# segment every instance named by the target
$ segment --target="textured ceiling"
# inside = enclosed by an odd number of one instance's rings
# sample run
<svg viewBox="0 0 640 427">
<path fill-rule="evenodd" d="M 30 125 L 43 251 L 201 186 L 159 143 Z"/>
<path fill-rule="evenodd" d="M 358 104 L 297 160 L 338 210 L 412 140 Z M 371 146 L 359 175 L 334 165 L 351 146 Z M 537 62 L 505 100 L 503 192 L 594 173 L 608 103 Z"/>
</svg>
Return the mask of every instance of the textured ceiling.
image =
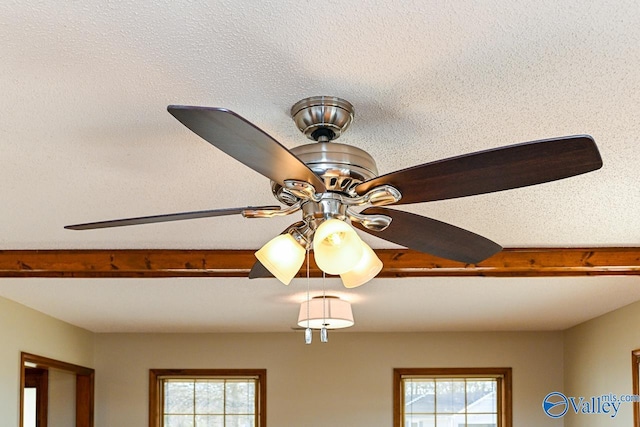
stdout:
<svg viewBox="0 0 640 427">
<path fill-rule="evenodd" d="M 356 121 L 339 142 L 356 145 L 374 155 L 381 173 L 469 152 L 550 137 L 584 133 L 594 136 L 605 163 L 601 170 L 567 180 L 499 193 L 410 206 L 403 208 L 468 229 L 506 246 L 600 246 L 637 245 L 640 240 L 640 194 L 638 165 L 640 161 L 640 5 L 635 1 L 477 1 L 439 2 L 378 0 L 368 2 L 330 1 L 181 1 L 6 1 L 1 3 L 0 128 L 0 249 L 81 248 L 257 248 L 299 217 L 258 220 L 230 217 L 82 232 L 63 230 L 67 224 L 133 216 L 274 203 L 267 180 L 196 137 L 166 112 L 168 103 L 226 107 L 247 118 L 289 148 L 306 143 L 287 114 L 292 103 L 311 95 L 340 96 L 356 106 Z M 116 318 L 99 320 L 89 312 L 66 317 L 68 296 L 86 286 L 79 281 L 48 281 L 54 302 L 33 295 L 41 281 L 2 279 L 0 294 L 93 330 L 166 330 L 153 316 L 134 309 L 118 309 Z M 217 297 L 234 302 L 235 287 L 262 288 L 246 293 L 237 315 L 186 318 L 183 329 L 264 331 L 257 307 L 282 294 L 299 292 L 305 284 L 282 289 L 270 281 L 229 280 L 215 289 Z M 627 279 L 585 278 L 584 306 L 595 308 L 552 322 L 534 316 L 510 319 L 513 329 L 561 329 L 640 298 Z M 493 297 L 504 294 L 500 279 L 449 279 L 454 292 L 432 279 L 373 282 L 405 293 L 400 297 L 452 301 L 452 294 L 463 307 L 475 299 L 461 289 L 483 280 Z M 370 320 L 369 330 L 496 329 L 499 317 L 479 314 L 477 318 L 437 316 L 421 321 L 398 303 L 382 325 Z M 89 281 L 99 300 L 90 302 L 104 310 L 123 302 L 117 290 L 136 281 Z M 536 290 L 551 301 L 554 296 L 546 280 L 519 280 L 514 302 L 525 306 L 525 295 Z M 157 282 L 163 298 L 187 305 L 179 287 L 168 287 Z M 619 282 L 626 293 L 598 291 L 597 281 L 607 290 Z M 385 242 L 366 237 L 375 248 L 393 247 Z M 382 309 L 375 301 L 362 298 L 362 306 Z"/>
</svg>

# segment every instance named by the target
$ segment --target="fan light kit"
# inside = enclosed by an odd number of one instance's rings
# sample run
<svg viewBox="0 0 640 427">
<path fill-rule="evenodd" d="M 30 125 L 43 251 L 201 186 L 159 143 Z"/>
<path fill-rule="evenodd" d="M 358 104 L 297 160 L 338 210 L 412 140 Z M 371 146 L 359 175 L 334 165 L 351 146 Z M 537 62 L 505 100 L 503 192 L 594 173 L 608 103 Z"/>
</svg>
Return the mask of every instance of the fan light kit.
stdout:
<svg viewBox="0 0 640 427">
<path fill-rule="evenodd" d="M 350 327 L 354 325 L 354 319 L 350 303 L 335 296 L 316 296 L 302 303 L 300 307 L 298 321 L 298 326 L 313 329 L 337 329 Z"/>
<path fill-rule="evenodd" d="M 291 108 L 291 115 L 298 129 L 313 142 L 289 150 L 253 124 L 232 111 L 222 108 L 171 105 L 167 110 L 179 121 L 206 141 L 247 166 L 270 179 L 273 196 L 286 207 L 272 206 L 229 208 L 112 220 L 66 226 L 67 229 L 82 230 L 241 214 L 247 218 L 268 218 L 302 212 L 302 220 L 295 223 L 256 252 L 257 262 L 249 275 L 250 278 L 273 276 L 288 285 L 304 262 L 305 252 L 313 248 L 316 265 L 326 273 L 340 276 L 345 286 L 351 288 L 367 283 L 381 271 L 382 263 L 371 248 L 363 242 L 353 228 L 414 250 L 465 263 L 476 264 L 503 249 L 497 243 L 471 232 L 437 220 L 383 206 L 409 204 L 463 197 L 534 185 L 570 177 L 599 169 L 603 163 L 594 140 L 588 135 L 569 136 L 510 145 L 423 164 L 381 175 L 372 156 L 357 147 L 335 142 L 353 123 L 355 108 L 348 102 L 337 97 L 318 96 L 300 100 Z"/>
</svg>

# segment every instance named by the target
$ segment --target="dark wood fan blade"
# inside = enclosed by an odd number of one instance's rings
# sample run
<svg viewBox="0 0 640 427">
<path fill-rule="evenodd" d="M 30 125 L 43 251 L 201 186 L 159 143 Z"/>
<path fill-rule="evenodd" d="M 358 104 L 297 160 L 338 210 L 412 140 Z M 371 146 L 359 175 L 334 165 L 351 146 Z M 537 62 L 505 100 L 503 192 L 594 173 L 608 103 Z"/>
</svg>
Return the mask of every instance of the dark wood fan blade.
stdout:
<svg viewBox="0 0 640 427">
<path fill-rule="evenodd" d="M 251 270 L 249 274 L 249 279 L 264 278 L 272 278 L 276 277 L 259 262 L 261 261 L 256 261 Z"/>
<path fill-rule="evenodd" d="M 64 226 L 65 229 L 76 230 L 84 230 L 125 226 L 174 221 L 223 216 L 241 214 L 243 210 L 279 210 L 280 206 L 266 206 L 262 207 L 253 207 L 231 208 L 197 211 L 140 217 L 104 221 Z"/>
<path fill-rule="evenodd" d="M 370 234 L 414 250 L 461 262 L 475 264 L 501 251 L 502 247 L 496 243 L 484 237 L 460 228 L 437 220 L 406 212 L 378 207 L 373 207 L 363 210 L 361 214 L 383 214 L 393 218 L 388 228 L 382 231 L 374 231 L 367 229 L 359 223 L 353 222 L 353 226 Z"/>
<path fill-rule="evenodd" d="M 441 200 L 493 192 L 533 185 L 566 178 L 599 169 L 602 165 L 602 160 L 592 137 L 585 135 L 578 135 L 530 142 L 482 151 L 420 165 L 390 173 L 364 182 L 356 187 L 357 193 L 361 195 L 378 185 L 388 184 L 400 190 L 403 198 L 395 204 L 405 204 Z"/>
<path fill-rule="evenodd" d="M 300 160 L 286 148 L 263 131 L 234 112 L 221 108 L 169 105 L 168 110 L 171 114 L 188 128 L 208 142 L 237 160 L 275 182 L 284 185 L 284 179 L 298 180 L 307 182 L 314 186 L 317 192 L 324 192 L 326 189 L 322 180 L 317 176 Z"/>
</svg>

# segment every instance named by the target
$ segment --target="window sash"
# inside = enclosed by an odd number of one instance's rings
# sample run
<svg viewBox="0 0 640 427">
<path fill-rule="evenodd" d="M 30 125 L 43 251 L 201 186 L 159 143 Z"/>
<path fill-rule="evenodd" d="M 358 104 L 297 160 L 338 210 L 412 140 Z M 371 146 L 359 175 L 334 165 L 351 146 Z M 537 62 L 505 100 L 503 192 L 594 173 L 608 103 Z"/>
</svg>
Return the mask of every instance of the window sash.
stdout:
<svg viewBox="0 0 640 427">
<path fill-rule="evenodd" d="M 396 368 L 394 372 L 394 404 L 393 409 L 394 427 L 405 427 L 406 418 L 405 407 L 405 384 L 413 380 L 434 381 L 434 394 L 437 381 L 449 380 L 463 383 L 465 396 L 464 412 L 450 411 L 446 412 L 439 410 L 434 396 L 433 411 L 423 412 L 426 418 L 430 417 L 435 420 L 440 415 L 450 416 L 456 414 L 464 416 L 465 421 L 478 415 L 495 415 L 498 427 L 512 427 L 511 392 L 511 368 Z M 467 382 L 478 381 L 480 380 L 490 380 L 496 382 L 496 412 L 469 412 L 467 405 Z M 413 415 L 420 415 L 416 411 Z"/>
<path fill-rule="evenodd" d="M 209 369 L 186 369 L 179 370 L 151 369 L 149 387 L 149 427 L 163 427 L 166 416 L 173 417 L 190 416 L 195 420 L 199 417 L 219 416 L 224 418 L 250 416 L 255 420 L 255 427 L 266 427 L 266 370 L 246 369 L 223 370 Z M 220 413 L 199 412 L 196 402 L 196 384 L 219 381 L 223 384 L 223 395 L 227 393 L 227 384 L 247 382 L 254 384 L 253 398 L 253 412 L 248 414 L 240 411 L 229 411 L 226 406 L 228 403 L 225 395 L 223 402 L 223 409 Z M 165 413 L 165 385 L 180 382 L 193 385 L 193 405 L 185 413 L 175 412 Z"/>
</svg>

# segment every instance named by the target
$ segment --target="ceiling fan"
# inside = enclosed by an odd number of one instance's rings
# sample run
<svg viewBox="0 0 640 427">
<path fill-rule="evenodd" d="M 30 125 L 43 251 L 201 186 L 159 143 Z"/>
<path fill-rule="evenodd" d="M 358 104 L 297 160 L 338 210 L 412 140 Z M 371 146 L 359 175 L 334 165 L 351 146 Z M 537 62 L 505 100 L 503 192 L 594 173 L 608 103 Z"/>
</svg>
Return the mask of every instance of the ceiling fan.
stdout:
<svg viewBox="0 0 640 427">
<path fill-rule="evenodd" d="M 302 218 L 256 253 L 258 259 L 249 278 L 275 276 L 286 284 L 299 272 L 306 251 L 313 247 L 316 263 L 325 273 L 340 274 L 346 287 L 358 286 L 376 276 L 383 265 L 371 249 L 361 241 L 348 223 L 367 233 L 414 250 L 465 263 L 478 263 L 503 249 L 497 243 L 471 232 L 437 220 L 383 206 L 428 202 L 488 193 L 554 181 L 599 169 L 603 163 L 593 138 L 587 135 L 568 136 L 529 142 L 481 151 L 415 166 L 381 175 L 372 156 L 357 147 L 334 142 L 353 122 L 355 108 L 348 102 L 337 97 L 317 96 L 300 100 L 291 108 L 291 115 L 300 131 L 315 142 L 288 149 L 238 114 L 223 108 L 170 105 L 167 110 L 185 126 L 217 148 L 270 179 L 273 196 L 286 207 L 268 206 L 217 209 L 121 219 L 70 225 L 66 229 L 83 230 L 241 214 L 248 218 L 265 218 L 302 212 Z"/>
</svg>

